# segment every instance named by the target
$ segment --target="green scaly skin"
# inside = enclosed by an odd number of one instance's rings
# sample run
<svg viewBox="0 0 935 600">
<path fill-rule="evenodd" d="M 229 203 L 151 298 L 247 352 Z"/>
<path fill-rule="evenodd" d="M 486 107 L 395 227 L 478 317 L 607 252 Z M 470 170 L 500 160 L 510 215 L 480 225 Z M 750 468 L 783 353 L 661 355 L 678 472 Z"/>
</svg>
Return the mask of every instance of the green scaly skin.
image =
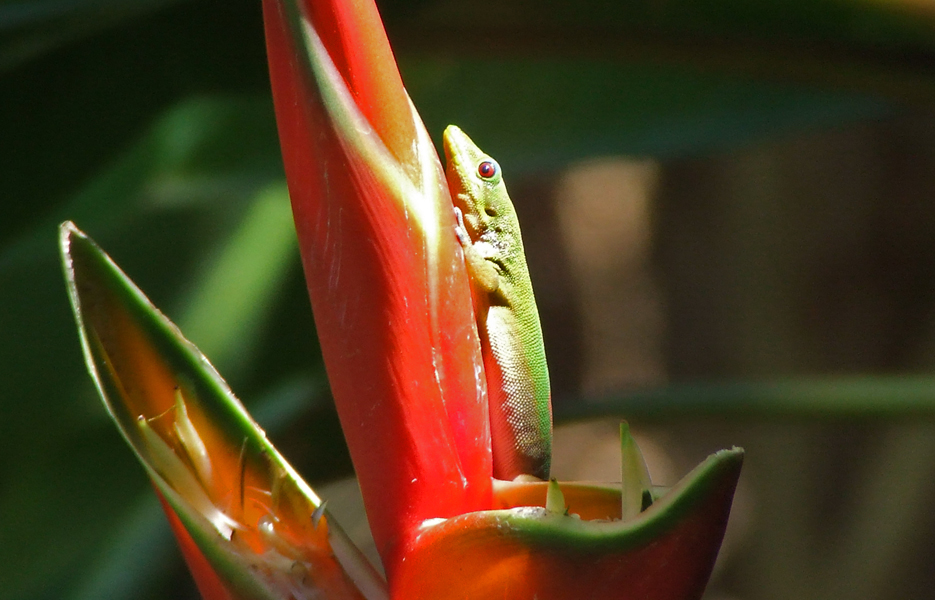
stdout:
<svg viewBox="0 0 935 600">
<path fill-rule="evenodd" d="M 457 127 L 449 126 L 444 133 L 444 147 L 447 164 L 446 175 L 454 204 L 457 221 L 456 232 L 463 249 L 467 268 L 473 284 L 474 305 L 488 385 L 494 478 L 512 480 L 521 475 L 529 475 L 548 480 L 551 460 L 552 421 L 549 378 L 539 318 L 524 253 L 518 220 L 495 161 L 485 154 Z M 478 171 L 485 163 L 486 177 Z"/>
</svg>

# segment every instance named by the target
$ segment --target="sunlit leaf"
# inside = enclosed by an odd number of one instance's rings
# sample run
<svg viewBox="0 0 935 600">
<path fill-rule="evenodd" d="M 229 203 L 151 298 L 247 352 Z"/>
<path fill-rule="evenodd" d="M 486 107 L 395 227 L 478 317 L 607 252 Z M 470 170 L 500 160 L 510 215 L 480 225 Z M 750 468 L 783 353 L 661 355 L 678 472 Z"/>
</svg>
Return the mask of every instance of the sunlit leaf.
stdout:
<svg viewBox="0 0 935 600">
<path fill-rule="evenodd" d="M 715 415 L 749 419 L 762 417 L 773 418 L 782 416 L 836 418 L 870 417 L 879 418 L 910 414 L 932 414 L 935 410 L 935 378 L 924 375 L 899 376 L 837 376 L 718 382 L 688 382 L 662 387 L 638 389 L 567 404 L 560 417 L 565 419 L 623 415 L 659 418 L 674 416 L 689 417 Z"/>
</svg>

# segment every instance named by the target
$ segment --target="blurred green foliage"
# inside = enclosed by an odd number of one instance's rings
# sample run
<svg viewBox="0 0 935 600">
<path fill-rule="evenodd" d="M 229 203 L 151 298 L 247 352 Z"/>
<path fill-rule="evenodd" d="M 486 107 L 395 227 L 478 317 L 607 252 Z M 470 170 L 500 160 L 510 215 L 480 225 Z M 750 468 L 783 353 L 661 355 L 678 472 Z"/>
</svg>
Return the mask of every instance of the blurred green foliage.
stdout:
<svg viewBox="0 0 935 600">
<path fill-rule="evenodd" d="M 89 233 L 214 362 L 284 451 L 315 484 L 351 472 L 329 400 L 290 223 L 267 77 L 259 1 L 8 0 L 0 4 L 0 199 L 0 354 L 0 599 L 185 597 L 194 594 L 141 471 L 106 416 L 85 372 L 58 265 L 55 227 L 67 218 Z M 389 0 L 380 4 L 411 95 L 434 136 L 449 122 L 459 123 L 505 164 L 534 172 L 585 156 L 620 153 L 669 157 L 706 152 L 800 129 L 882 117 L 935 97 L 933 15 L 909 3 L 824 1 L 586 2 L 501 2 L 495 21 L 467 1 Z"/>
</svg>

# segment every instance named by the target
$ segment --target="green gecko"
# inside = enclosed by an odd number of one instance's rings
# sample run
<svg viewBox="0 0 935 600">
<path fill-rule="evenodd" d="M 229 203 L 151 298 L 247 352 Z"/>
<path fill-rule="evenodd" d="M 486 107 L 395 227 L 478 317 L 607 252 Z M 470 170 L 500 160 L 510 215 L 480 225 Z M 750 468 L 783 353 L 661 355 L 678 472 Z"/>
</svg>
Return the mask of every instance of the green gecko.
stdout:
<svg viewBox="0 0 935 600">
<path fill-rule="evenodd" d="M 552 421 L 549 378 L 539 318 L 524 253 L 518 220 L 502 179 L 499 164 L 481 151 L 458 127 L 451 125 L 444 131 L 444 147 L 447 165 L 446 174 L 455 209 L 457 224 L 455 230 L 463 251 L 472 286 L 473 298 L 488 388 L 494 475 L 498 479 L 512 480 L 521 475 L 531 475 L 541 479 L 549 479 L 551 456 Z"/>
</svg>

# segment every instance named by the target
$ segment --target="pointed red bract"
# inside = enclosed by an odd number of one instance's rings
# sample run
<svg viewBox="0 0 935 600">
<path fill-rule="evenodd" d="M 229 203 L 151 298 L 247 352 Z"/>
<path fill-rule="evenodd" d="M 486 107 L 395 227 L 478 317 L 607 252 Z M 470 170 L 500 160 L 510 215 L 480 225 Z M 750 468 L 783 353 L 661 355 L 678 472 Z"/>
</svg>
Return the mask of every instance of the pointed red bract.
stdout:
<svg viewBox="0 0 935 600">
<path fill-rule="evenodd" d="M 453 230 L 453 215 L 440 163 L 427 138 L 417 139 L 423 127 L 409 106 L 396 71 L 375 10 L 341 0 L 316 3 L 308 13 L 288 0 L 263 0 L 272 86 L 287 178 L 317 330 L 336 405 L 361 486 L 374 537 L 389 574 L 400 559 L 399 550 L 423 520 L 489 508 L 491 464 L 484 381 L 468 282 Z M 388 120 L 370 123 L 392 156 L 391 170 L 359 148 L 374 138 L 358 139 L 362 127 L 341 126 L 350 109 L 333 100 L 343 84 L 358 86 L 347 91 L 364 118 Z M 339 55 L 333 63 L 344 82 L 327 78 L 328 59 L 315 55 L 304 26 L 321 33 L 322 44 Z M 407 132 L 411 151 L 408 159 L 404 149 Z M 301 20 L 322 16 L 323 23 Z M 402 101 L 408 114 L 400 115 Z"/>
<path fill-rule="evenodd" d="M 343 76 L 360 110 L 379 135 L 390 151 L 401 163 L 414 164 L 417 160 L 412 147 L 417 135 L 410 112 L 410 106 L 381 20 L 373 0 L 355 0 L 321 1 L 301 0 L 339 73 Z"/>
</svg>

